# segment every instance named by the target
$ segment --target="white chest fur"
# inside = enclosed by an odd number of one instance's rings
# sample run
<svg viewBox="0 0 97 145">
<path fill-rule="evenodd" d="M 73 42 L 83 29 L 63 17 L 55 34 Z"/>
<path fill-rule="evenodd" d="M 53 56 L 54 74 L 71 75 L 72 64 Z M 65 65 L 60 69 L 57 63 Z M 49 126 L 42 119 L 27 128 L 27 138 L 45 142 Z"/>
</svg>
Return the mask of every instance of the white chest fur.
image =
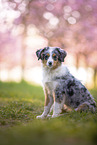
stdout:
<svg viewBox="0 0 97 145">
<path fill-rule="evenodd" d="M 66 66 L 62 65 L 57 68 L 53 70 L 51 70 L 51 69 L 46 67 L 45 69 L 43 66 L 42 73 L 43 80 L 42 78 L 43 86 L 44 86 L 48 84 L 50 88 L 54 89 L 54 88 L 57 84 L 57 82 L 55 81 L 53 81 L 55 77 L 59 77 L 67 75 L 69 72 Z"/>
</svg>

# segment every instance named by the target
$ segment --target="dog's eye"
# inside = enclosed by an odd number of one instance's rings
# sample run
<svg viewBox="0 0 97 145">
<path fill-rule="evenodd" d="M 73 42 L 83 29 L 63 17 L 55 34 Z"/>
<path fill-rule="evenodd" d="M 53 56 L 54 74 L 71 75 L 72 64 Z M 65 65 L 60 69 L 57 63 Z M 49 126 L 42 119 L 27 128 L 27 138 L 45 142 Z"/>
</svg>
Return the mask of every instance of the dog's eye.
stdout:
<svg viewBox="0 0 97 145">
<path fill-rule="evenodd" d="M 45 60 L 46 60 L 50 57 L 48 55 L 45 55 Z"/>
<path fill-rule="evenodd" d="M 57 56 L 55 54 L 53 57 L 54 60 L 57 60 Z"/>
</svg>

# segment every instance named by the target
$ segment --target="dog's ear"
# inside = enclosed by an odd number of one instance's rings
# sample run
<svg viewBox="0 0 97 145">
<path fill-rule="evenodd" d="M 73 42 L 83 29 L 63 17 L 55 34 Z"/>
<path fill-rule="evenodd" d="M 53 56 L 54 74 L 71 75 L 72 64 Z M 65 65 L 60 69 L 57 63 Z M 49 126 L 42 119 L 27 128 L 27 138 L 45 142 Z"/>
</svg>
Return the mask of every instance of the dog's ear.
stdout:
<svg viewBox="0 0 97 145">
<path fill-rule="evenodd" d="M 57 50 L 59 54 L 59 59 L 58 57 L 59 61 L 64 62 L 64 58 L 66 57 L 67 53 L 67 52 L 60 48 L 56 48 L 56 50 Z"/>
<path fill-rule="evenodd" d="M 39 59 L 37 60 L 42 59 L 41 52 L 42 54 L 43 49 L 40 49 L 36 51 L 36 54 L 38 58 Z"/>
<path fill-rule="evenodd" d="M 39 61 L 39 59 L 43 60 L 44 59 L 43 54 L 43 52 L 49 48 L 50 47 L 45 47 L 45 48 L 37 50 L 36 53 L 36 54 L 38 58 Z"/>
</svg>

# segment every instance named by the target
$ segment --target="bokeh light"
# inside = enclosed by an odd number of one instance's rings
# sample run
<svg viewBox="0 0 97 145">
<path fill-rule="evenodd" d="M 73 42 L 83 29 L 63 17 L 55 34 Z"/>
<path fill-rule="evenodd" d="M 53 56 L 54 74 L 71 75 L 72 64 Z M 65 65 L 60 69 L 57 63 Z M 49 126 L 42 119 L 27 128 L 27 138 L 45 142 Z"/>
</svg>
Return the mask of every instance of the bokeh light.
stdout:
<svg viewBox="0 0 97 145">
<path fill-rule="evenodd" d="M 63 0 L 57 1 L 59 0 L 41 0 L 37 1 L 15 0 L 12 1 L 8 0 L 1 0 L 0 3 L 0 80 L 5 81 L 13 80 L 18 81 L 25 79 L 31 82 L 35 82 L 35 80 L 40 83 L 41 77 L 40 72 L 41 74 L 41 61 L 38 61 L 36 56 L 35 51 L 46 46 L 57 46 L 62 48 L 66 50 L 68 54 L 64 63 L 64 64 L 68 65 L 69 68 L 74 75 L 81 80 L 90 87 L 94 87 L 97 82 L 97 56 L 96 58 L 97 52 L 97 20 L 97 0 L 88 0 L 86 1 L 82 0 L 76 1 L 78 0 L 66 0 L 68 1 Z M 38 74 L 39 71 L 39 76 Z"/>
</svg>

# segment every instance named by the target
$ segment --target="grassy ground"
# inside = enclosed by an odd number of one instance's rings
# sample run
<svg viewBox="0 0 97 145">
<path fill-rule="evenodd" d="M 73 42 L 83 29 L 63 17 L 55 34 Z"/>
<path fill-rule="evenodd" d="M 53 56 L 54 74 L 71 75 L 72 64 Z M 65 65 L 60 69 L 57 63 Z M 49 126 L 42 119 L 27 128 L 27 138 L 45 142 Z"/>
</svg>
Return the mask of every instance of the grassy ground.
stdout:
<svg viewBox="0 0 97 145">
<path fill-rule="evenodd" d="M 34 86 L 30 85 L 25 82 L 17 83 L 1 83 L 0 81 L 0 145 L 31 145 L 29 144 L 41 145 L 45 144 L 47 145 L 52 144 L 75 145 L 96 145 L 97 141 L 97 110 L 94 114 L 89 112 L 85 113 L 85 112 L 81 113 L 73 112 L 67 113 L 63 116 L 55 119 L 37 120 L 36 116 L 41 114 L 43 110 L 44 98 L 44 96 L 42 88 L 38 86 Z M 91 90 L 91 92 L 97 103 L 97 90 L 95 89 L 96 90 Z"/>
</svg>

